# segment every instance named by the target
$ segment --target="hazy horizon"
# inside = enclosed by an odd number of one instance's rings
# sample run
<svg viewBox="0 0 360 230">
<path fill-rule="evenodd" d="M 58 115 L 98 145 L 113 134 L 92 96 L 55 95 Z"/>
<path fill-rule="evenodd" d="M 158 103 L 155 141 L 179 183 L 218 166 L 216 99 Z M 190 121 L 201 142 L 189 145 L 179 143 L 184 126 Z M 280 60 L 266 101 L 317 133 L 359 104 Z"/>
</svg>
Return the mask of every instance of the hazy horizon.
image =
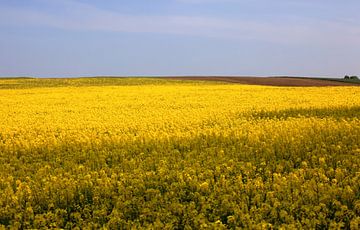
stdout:
<svg viewBox="0 0 360 230">
<path fill-rule="evenodd" d="M 346 75 L 360 75 L 360 67 L 358 63 L 360 54 L 360 17 L 358 13 L 360 2 L 353 0 L 343 2 L 332 0 L 320 0 L 316 1 L 276 0 L 270 2 L 265 0 L 158 0 L 150 2 L 143 0 L 126 1 L 74 0 L 44 0 L 12 1 L 0 0 L 0 77 L 14 77 L 18 76 L 45 77 L 144 76 L 286 76 L 323 77 L 342 77 Z"/>
<path fill-rule="evenodd" d="M 186 77 L 193 78 L 213 78 L 211 77 L 218 78 L 236 77 L 243 78 L 241 77 L 247 78 L 301 78 L 317 78 L 322 79 L 320 78 L 328 79 L 332 78 L 337 79 L 341 79 L 345 76 L 293 76 L 277 75 L 269 76 L 247 75 L 193 75 L 152 75 L 154 76 L 146 75 L 136 75 L 138 76 L 132 75 L 125 76 L 117 75 L 119 76 L 111 75 L 99 75 L 77 76 L 73 75 L 63 76 L 27 76 L 23 75 L 25 76 L 0 76 L 0 79 L 4 79 L 8 78 L 15 79 L 50 79 L 52 78 L 57 79 L 80 78 L 178 78 L 188 78 Z"/>
</svg>

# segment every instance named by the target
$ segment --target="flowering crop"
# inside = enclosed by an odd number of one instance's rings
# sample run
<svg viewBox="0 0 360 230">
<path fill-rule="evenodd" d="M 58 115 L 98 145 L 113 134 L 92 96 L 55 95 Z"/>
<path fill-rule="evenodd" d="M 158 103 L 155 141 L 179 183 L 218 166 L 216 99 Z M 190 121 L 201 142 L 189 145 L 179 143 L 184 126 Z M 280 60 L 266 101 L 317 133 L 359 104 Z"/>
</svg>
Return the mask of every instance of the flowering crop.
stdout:
<svg viewBox="0 0 360 230">
<path fill-rule="evenodd" d="M 238 85 L 221 83 L 168 81 L 157 79 L 125 79 L 95 78 L 91 79 L 74 79 L 40 80 L 34 79 L 0 80 L 0 228 L 93 228 L 121 229 L 134 228 L 222 229 L 249 228 L 335 228 L 358 229 L 360 222 L 360 87 L 273 87 Z"/>
</svg>

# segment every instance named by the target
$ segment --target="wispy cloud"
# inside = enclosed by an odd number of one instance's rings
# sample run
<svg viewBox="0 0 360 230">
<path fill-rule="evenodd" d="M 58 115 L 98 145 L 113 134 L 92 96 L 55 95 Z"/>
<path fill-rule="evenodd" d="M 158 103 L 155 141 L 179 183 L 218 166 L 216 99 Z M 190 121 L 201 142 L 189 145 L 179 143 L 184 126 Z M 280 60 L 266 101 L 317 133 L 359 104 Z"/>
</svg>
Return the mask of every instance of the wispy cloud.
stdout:
<svg viewBox="0 0 360 230">
<path fill-rule="evenodd" d="M 241 2 L 238 0 L 175 0 L 178 2 L 189 3 L 193 4 L 208 3 L 224 3 L 233 2 L 237 3 L 235 2 Z"/>
<path fill-rule="evenodd" d="M 100 9 L 92 5 L 78 2 L 73 0 L 54 0 L 50 1 L 38 0 L 49 7 L 55 7 L 59 13 L 51 13 L 46 10 L 33 8 L 0 7 L 0 25 L 23 26 L 36 26 L 49 27 L 70 30 L 126 32 L 135 33 L 155 33 L 213 37 L 231 39 L 247 39 L 286 43 L 301 43 L 310 40 L 320 42 L 342 42 L 346 41 L 355 42 L 359 45 L 358 38 L 360 35 L 360 28 L 356 25 L 349 23 L 344 24 L 339 22 L 315 21 L 304 19 L 300 23 L 282 22 L 276 24 L 262 21 L 252 20 L 243 20 L 197 16 L 169 15 L 129 15 L 107 10 Z M 180 1 L 195 2 L 212 1 L 233 1 L 231 0 L 177 0 Z"/>
</svg>

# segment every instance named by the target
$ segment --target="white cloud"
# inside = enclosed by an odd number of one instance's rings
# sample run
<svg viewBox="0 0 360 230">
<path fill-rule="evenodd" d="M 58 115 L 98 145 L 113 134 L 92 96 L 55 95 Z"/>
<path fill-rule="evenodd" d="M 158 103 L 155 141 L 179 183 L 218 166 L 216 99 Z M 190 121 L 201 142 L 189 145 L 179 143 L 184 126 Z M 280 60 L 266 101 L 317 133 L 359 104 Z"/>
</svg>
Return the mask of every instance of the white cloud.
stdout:
<svg viewBox="0 0 360 230">
<path fill-rule="evenodd" d="M 285 43 L 305 43 L 310 41 L 313 43 L 340 43 L 347 42 L 359 44 L 358 38 L 360 35 L 360 27 L 347 23 L 337 23 L 322 21 L 313 21 L 304 19 L 299 23 L 283 22 L 275 24 L 262 21 L 249 21 L 198 16 L 192 16 L 160 15 L 156 16 L 142 15 L 129 15 L 111 11 L 99 9 L 94 6 L 70 0 L 54 0 L 50 1 L 38 0 L 49 7 L 54 7 L 59 13 L 51 13 L 48 11 L 32 8 L 0 8 L 0 25 L 15 26 L 37 26 L 57 28 L 69 30 L 103 31 L 142 33 L 180 34 L 184 35 L 212 37 L 243 40 L 258 40 Z M 180 0 L 184 1 L 227 1 L 225 0 Z"/>
<path fill-rule="evenodd" d="M 242 2 L 238 0 L 175 0 L 178 2 L 189 3 L 193 4 L 208 3 L 218 3 L 233 2 Z"/>
</svg>

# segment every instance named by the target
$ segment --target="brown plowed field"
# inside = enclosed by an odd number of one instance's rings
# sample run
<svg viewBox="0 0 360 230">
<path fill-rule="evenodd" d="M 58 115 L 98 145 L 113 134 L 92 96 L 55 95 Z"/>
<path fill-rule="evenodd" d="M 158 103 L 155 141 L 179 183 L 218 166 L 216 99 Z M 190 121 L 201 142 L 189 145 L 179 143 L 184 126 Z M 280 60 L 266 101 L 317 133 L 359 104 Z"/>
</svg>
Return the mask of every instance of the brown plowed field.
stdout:
<svg viewBox="0 0 360 230">
<path fill-rule="evenodd" d="M 231 83 L 235 83 L 253 85 L 277 86 L 297 86 L 301 87 L 318 86 L 360 86 L 360 84 L 352 83 L 347 83 L 334 80 L 316 79 L 310 78 L 288 77 L 165 77 L 166 79 L 183 80 L 195 80 L 214 81 L 218 81 Z"/>
</svg>

